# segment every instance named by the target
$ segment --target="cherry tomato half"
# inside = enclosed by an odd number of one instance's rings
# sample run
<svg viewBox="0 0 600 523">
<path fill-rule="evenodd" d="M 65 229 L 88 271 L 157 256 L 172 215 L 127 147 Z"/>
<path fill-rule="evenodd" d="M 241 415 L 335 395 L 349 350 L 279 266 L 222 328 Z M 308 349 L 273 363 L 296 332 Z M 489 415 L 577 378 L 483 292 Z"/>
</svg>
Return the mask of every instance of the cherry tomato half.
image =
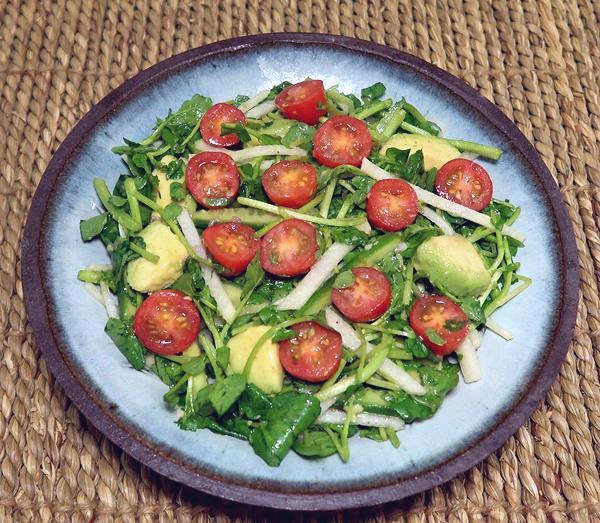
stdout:
<svg viewBox="0 0 600 523">
<path fill-rule="evenodd" d="M 185 178 L 187 188 L 197 202 L 207 208 L 217 208 L 227 206 L 236 198 L 240 184 L 240 177 L 235 161 L 227 154 L 220 152 L 204 152 L 195 155 L 188 161 Z"/>
<path fill-rule="evenodd" d="M 342 352 L 342 340 L 340 334 L 313 321 L 294 324 L 291 329 L 298 333 L 295 337 L 279 343 L 279 356 L 281 364 L 289 374 L 299 379 L 311 382 L 323 382 L 330 378 L 336 371 L 340 363 Z"/>
<path fill-rule="evenodd" d="M 279 93 L 275 100 L 276 105 L 286 118 L 300 121 L 312 125 L 318 124 L 319 118 L 326 114 L 326 97 L 322 80 L 305 80 L 305 81 L 289 86 Z"/>
<path fill-rule="evenodd" d="M 493 190 L 493 186 L 491 178 L 485 169 L 474 161 L 462 158 L 458 158 L 448 162 L 441 167 L 437 173 L 434 184 L 436 193 L 441 196 L 449 200 L 477 211 L 481 211 L 491 202 Z"/>
<path fill-rule="evenodd" d="M 145 347 L 155 353 L 163 355 L 173 355 L 184 351 L 195 341 L 202 326 L 201 317 L 192 299 L 180 291 L 167 289 L 158 291 L 149 296 L 138 309 L 134 317 L 133 326 L 134 333 Z"/>
<path fill-rule="evenodd" d="M 297 160 L 285 160 L 276 163 L 269 167 L 262 176 L 262 184 L 264 189 L 270 200 L 279 205 L 295 209 L 301 207 L 310 201 L 314 196 L 317 190 L 318 185 L 317 180 L 317 172 L 314 166 L 308 163 Z"/>
<path fill-rule="evenodd" d="M 332 290 L 332 302 L 344 316 L 355 322 L 368 322 L 376 319 L 386 312 L 391 302 L 391 285 L 386 275 L 378 269 L 367 267 L 352 268 L 354 282 L 351 286 Z"/>
<path fill-rule="evenodd" d="M 264 270 L 276 275 L 289 277 L 303 274 L 309 271 L 316 260 L 317 245 L 316 230 L 312 224 L 298 219 L 286 219 L 272 229 L 262 238 L 261 243 L 260 261 Z"/>
<path fill-rule="evenodd" d="M 216 262 L 223 266 L 226 269 L 225 276 L 237 276 L 245 270 L 256 254 L 260 246 L 260 240 L 254 237 L 254 230 L 250 227 L 241 223 L 235 222 L 225 222 L 212 225 L 206 228 L 203 233 L 203 240 L 207 250 Z"/>
<path fill-rule="evenodd" d="M 314 138 L 313 155 L 320 164 L 329 167 L 335 167 L 346 164 L 360 166 L 362 159 L 370 154 L 372 147 L 372 139 L 367 125 L 362 121 L 351 116 L 340 115 L 329 118 L 318 130 Z"/>
<path fill-rule="evenodd" d="M 469 320 L 461 307 L 448 297 L 439 295 L 427 295 L 416 300 L 411 309 L 409 316 L 409 321 L 412 328 L 430 350 L 440 357 L 455 351 L 469 333 Z"/>
<path fill-rule="evenodd" d="M 221 126 L 225 123 L 239 123 L 246 124 L 246 118 L 244 113 L 234 106 L 224 103 L 219 103 L 212 106 L 203 116 L 200 123 L 200 132 L 204 141 L 214 146 L 227 147 L 237 144 L 240 140 L 238 136 L 232 133 L 221 135 Z"/>
<path fill-rule="evenodd" d="M 413 188 L 406 181 L 399 179 L 386 179 L 378 181 L 374 184 L 369 193 L 367 199 L 367 215 L 371 224 L 381 230 L 390 232 L 402 230 L 415 221 L 419 209 L 418 198 Z"/>
</svg>

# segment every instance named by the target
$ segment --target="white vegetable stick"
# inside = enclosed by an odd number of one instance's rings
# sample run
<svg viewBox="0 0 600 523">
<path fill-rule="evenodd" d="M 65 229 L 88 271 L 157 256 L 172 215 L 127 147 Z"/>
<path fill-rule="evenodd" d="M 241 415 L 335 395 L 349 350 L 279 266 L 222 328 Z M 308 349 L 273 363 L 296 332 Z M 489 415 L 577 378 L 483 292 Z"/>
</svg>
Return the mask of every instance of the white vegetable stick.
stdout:
<svg viewBox="0 0 600 523">
<path fill-rule="evenodd" d="M 404 242 L 400 242 L 394 250 L 396 253 L 400 253 L 404 251 L 408 246 L 408 244 Z"/>
<path fill-rule="evenodd" d="M 355 226 L 355 228 L 369 235 L 372 231 L 372 229 L 369 222 L 365 219 L 363 222 Z"/>
<path fill-rule="evenodd" d="M 469 338 L 470 338 L 473 345 L 474 345 L 475 349 L 479 349 L 481 345 L 481 337 L 480 333 L 476 330 L 471 330 L 469 333 Z"/>
<path fill-rule="evenodd" d="M 478 356 L 475 348 L 469 336 L 462 342 L 456 351 L 458 358 L 460 367 L 465 383 L 472 383 L 481 380 L 481 368 Z"/>
<path fill-rule="evenodd" d="M 268 89 L 262 91 L 261 91 L 238 106 L 238 109 L 243 112 L 246 113 L 265 100 L 271 91 Z"/>
<path fill-rule="evenodd" d="M 245 114 L 249 118 L 259 118 L 275 110 L 276 106 L 274 100 L 270 100 L 259 104 Z"/>
<path fill-rule="evenodd" d="M 263 172 L 264 171 L 274 164 L 276 162 L 273 160 L 264 160 L 262 163 L 261 161 L 260 168 Z"/>
<path fill-rule="evenodd" d="M 198 140 L 195 144 L 195 150 L 199 152 L 221 152 L 227 154 L 236 162 L 243 162 L 255 158 L 265 156 L 291 156 L 306 157 L 308 152 L 298 147 L 287 147 L 280 145 L 266 145 L 256 146 L 234 151 L 223 148 L 211 146 L 202 140 Z"/>
<path fill-rule="evenodd" d="M 403 430 L 405 423 L 398 417 L 388 416 L 363 412 L 355 414 L 351 419 L 349 423 L 356 425 L 374 427 L 391 428 L 395 431 Z M 321 424 L 344 424 L 347 417 L 347 413 L 343 411 L 335 409 L 329 409 L 317 418 L 316 423 Z"/>
<path fill-rule="evenodd" d="M 200 263 L 201 272 L 210 292 L 216 303 L 218 311 L 227 323 L 231 323 L 235 318 L 235 309 L 223 286 L 223 284 L 218 274 L 212 268 Z M 178 221 L 184 235 L 198 256 L 205 258 L 209 258 L 197 230 L 187 209 L 182 208 Z"/>
<path fill-rule="evenodd" d="M 90 271 L 105 271 L 112 270 L 113 266 L 110 264 L 92 264 L 85 268 L 85 270 Z"/>
<path fill-rule="evenodd" d="M 445 235 L 454 235 L 455 233 L 452 227 L 442 216 L 438 214 L 432 209 L 424 205 L 419 212 L 425 217 L 440 228 Z"/>
<path fill-rule="evenodd" d="M 336 395 L 335 397 L 325 400 L 320 403 L 321 409 L 321 414 L 325 413 L 327 411 L 331 408 L 332 405 L 334 405 L 338 398 Z"/>
<path fill-rule="evenodd" d="M 95 285 L 87 282 L 86 281 L 83 285 L 84 289 L 99 303 L 103 306 L 104 306 L 104 301 L 103 296 L 98 286 Z"/>
<path fill-rule="evenodd" d="M 441 197 L 414 185 L 410 184 L 415 191 L 419 200 L 424 203 L 443 210 L 451 214 L 468 220 L 495 231 L 495 228 L 488 216 Z M 361 170 L 366 174 L 377 180 L 398 178 L 397 177 L 364 158 L 361 165 Z M 526 239 L 524 234 L 510 226 L 504 225 L 502 229 L 503 233 L 522 242 Z"/>
<path fill-rule="evenodd" d="M 288 295 L 276 302 L 276 305 L 279 310 L 296 310 L 302 307 L 327 279 L 332 275 L 338 264 L 354 247 L 336 242 L 327 250 L 298 284 Z"/>
<path fill-rule="evenodd" d="M 426 393 L 425 387 L 414 378 L 403 368 L 388 358 L 386 358 L 383 362 L 378 370 L 378 372 L 390 381 L 397 385 L 402 389 L 411 394 L 419 396 Z"/>
<path fill-rule="evenodd" d="M 106 311 L 109 318 L 119 318 L 119 309 L 117 299 L 110 291 L 107 284 L 104 282 L 100 282 L 100 290 Z"/>
<path fill-rule="evenodd" d="M 514 337 L 512 333 L 494 321 L 488 318 L 486 321 L 485 326 L 490 330 L 503 338 L 508 341 L 512 340 Z"/>
<path fill-rule="evenodd" d="M 424 387 L 399 365 L 395 363 L 390 359 L 386 358 L 378 369 L 378 372 L 402 389 L 411 394 L 416 395 L 423 395 L 427 392 Z M 329 305 L 325 310 L 325 317 L 328 325 L 341 334 L 343 344 L 352 350 L 357 350 L 361 344 L 360 338 L 351 325 L 343 318 Z M 367 353 L 371 352 L 374 348 L 372 344 L 367 343 Z"/>
</svg>

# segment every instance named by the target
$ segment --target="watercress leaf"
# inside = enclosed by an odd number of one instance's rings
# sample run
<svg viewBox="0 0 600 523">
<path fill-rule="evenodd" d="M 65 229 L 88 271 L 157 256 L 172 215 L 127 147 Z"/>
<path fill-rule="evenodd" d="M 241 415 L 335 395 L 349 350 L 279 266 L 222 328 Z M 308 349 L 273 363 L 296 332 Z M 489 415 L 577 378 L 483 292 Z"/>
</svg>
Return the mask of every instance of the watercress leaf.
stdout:
<svg viewBox="0 0 600 523">
<path fill-rule="evenodd" d="M 297 332 L 292 329 L 288 328 L 281 328 L 276 330 L 271 338 L 273 342 L 278 342 L 286 340 L 293 338 L 297 335 Z"/>
<path fill-rule="evenodd" d="M 246 381 L 243 375 L 239 374 L 233 374 L 228 376 L 221 381 L 217 382 L 209 395 L 210 402 L 215 409 L 218 415 L 221 416 L 231 408 L 238 399 L 245 389 L 246 385 Z"/>
<path fill-rule="evenodd" d="M 164 210 L 164 218 L 167 220 L 176 220 L 179 215 L 180 215 L 182 211 L 182 207 L 178 204 L 174 203 L 170 203 L 172 204 L 167 205 Z"/>
<path fill-rule="evenodd" d="M 245 275 L 245 280 L 241 295 L 243 299 L 258 286 L 262 282 L 265 275 L 265 271 L 263 270 L 258 256 L 255 256 L 248 266 Z"/>
<path fill-rule="evenodd" d="M 329 434 L 321 430 L 306 430 L 299 435 L 292 447 L 293 450 L 304 457 L 321 458 L 335 454 L 337 450 Z"/>
<path fill-rule="evenodd" d="M 265 276 L 260 284 L 255 290 L 249 300 L 249 303 L 270 303 L 274 302 L 290 293 L 294 287 L 294 280 L 279 280 L 266 275 Z"/>
<path fill-rule="evenodd" d="M 430 327 L 425 330 L 425 334 L 429 340 L 437 345 L 445 345 L 445 341 L 435 328 Z"/>
<path fill-rule="evenodd" d="M 370 237 L 364 232 L 350 226 L 351 227 L 332 227 L 328 229 L 334 241 L 348 245 L 365 245 Z"/>
<path fill-rule="evenodd" d="M 80 221 L 80 231 L 81 237 L 83 241 L 89 241 L 101 234 L 108 221 L 108 214 L 106 212 L 88 219 Z"/>
<path fill-rule="evenodd" d="M 303 147 L 308 149 L 312 149 L 312 141 L 317 129 L 304 123 L 298 122 L 291 126 L 290 128 L 281 140 L 282 145 L 289 147 Z"/>
<path fill-rule="evenodd" d="M 105 327 L 105 331 L 128 361 L 136 370 L 140 370 L 144 368 L 145 364 L 146 350 L 134 334 L 131 323 L 114 318 L 109 318 Z"/>
<path fill-rule="evenodd" d="M 218 421 L 209 416 L 205 415 L 194 414 L 184 416 L 177 421 L 178 426 L 183 430 L 194 431 L 206 428 L 218 434 L 230 436 L 247 441 L 249 434 L 249 428 L 246 422 L 242 419 L 238 417 L 232 417 L 219 419 Z"/>
<path fill-rule="evenodd" d="M 384 84 L 380 82 L 376 82 L 376 83 L 368 87 L 361 90 L 361 97 L 365 102 L 380 98 L 385 94 L 386 89 Z"/>
<path fill-rule="evenodd" d="M 173 201 L 178 202 L 184 200 L 187 194 L 187 191 L 183 183 L 179 182 L 172 182 L 169 189 L 170 191 L 170 196 Z"/>
<path fill-rule="evenodd" d="M 188 374 L 194 376 L 204 372 L 206 365 L 206 356 L 193 357 L 190 361 L 189 361 L 181 365 L 182 370 Z"/>
<path fill-rule="evenodd" d="M 271 402 L 266 394 L 259 388 L 255 385 L 250 383 L 246 385 L 246 389 L 240 398 L 238 405 L 239 405 L 239 410 L 241 415 L 249 419 L 254 420 L 258 419 L 264 416 L 271 407 Z"/>
<path fill-rule="evenodd" d="M 472 297 L 464 299 L 459 303 L 461 307 L 467 316 L 474 324 L 479 325 L 485 323 L 486 319 L 483 309 L 477 299 Z"/>
<path fill-rule="evenodd" d="M 275 305 L 270 305 L 270 306 L 263 308 L 258 314 L 259 319 L 263 324 L 268 325 L 272 325 L 280 323 L 286 321 L 292 317 L 292 313 L 289 311 L 279 311 Z"/>
<path fill-rule="evenodd" d="M 248 96 L 244 95 L 237 95 L 233 101 L 232 105 L 233 105 L 236 107 L 238 107 L 243 103 L 249 100 L 250 99 Z"/>
<path fill-rule="evenodd" d="M 243 124 L 239 123 L 233 124 L 227 124 L 224 129 L 222 128 L 221 136 L 225 135 L 232 134 L 236 135 L 241 141 L 245 143 L 251 141 L 252 137 L 249 133 L 247 129 Z"/>
<path fill-rule="evenodd" d="M 274 86 L 270 91 L 269 95 L 267 96 L 266 100 L 270 100 L 275 98 L 278 94 L 286 88 L 293 84 L 290 84 L 292 83 L 288 81 L 284 81 L 279 84 Z"/>
<path fill-rule="evenodd" d="M 278 466 L 291 448 L 298 435 L 309 427 L 316 419 L 320 413 L 320 402 L 316 397 L 308 394 L 292 392 L 287 392 L 275 396 L 272 400 L 272 406 L 266 413 L 261 423 L 250 432 L 249 441 L 255 452 L 259 456 L 270 466 Z"/>
<path fill-rule="evenodd" d="M 184 168 L 183 170 L 184 165 L 181 159 L 171 161 L 167 166 L 166 173 L 166 178 L 170 180 L 174 180 L 183 178 L 184 174 Z"/>
<path fill-rule="evenodd" d="M 216 360 L 218 365 L 225 371 L 229 363 L 230 353 L 230 348 L 225 345 L 216 349 Z"/>
<path fill-rule="evenodd" d="M 428 357 L 431 353 L 430 351 L 422 341 L 421 339 L 414 337 L 416 338 L 407 338 L 404 343 L 404 348 L 409 352 L 416 358 L 424 358 Z"/>
<path fill-rule="evenodd" d="M 351 287 L 355 283 L 355 278 L 351 270 L 347 270 L 338 274 L 334 279 L 333 288 L 340 289 Z"/>
<path fill-rule="evenodd" d="M 180 364 L 159 356 L 155 354 L 154 362 L 150 368 L 150 370 L 156 374 L 162 382 L 169 386 L 174 385 L 182 376 L 185 373 Z"/>
<path fill-rule="evenodd" d="M 188 136 L 192 130 L 198 123 L 200 119 L 204 114 L 213 104 L 210 98 L 196 94 L 190 99 L 184 102 L 178 110 L 166 118 L 166 126 L 171 133 L 178 139 L 182 139 Z"/>
</svg>

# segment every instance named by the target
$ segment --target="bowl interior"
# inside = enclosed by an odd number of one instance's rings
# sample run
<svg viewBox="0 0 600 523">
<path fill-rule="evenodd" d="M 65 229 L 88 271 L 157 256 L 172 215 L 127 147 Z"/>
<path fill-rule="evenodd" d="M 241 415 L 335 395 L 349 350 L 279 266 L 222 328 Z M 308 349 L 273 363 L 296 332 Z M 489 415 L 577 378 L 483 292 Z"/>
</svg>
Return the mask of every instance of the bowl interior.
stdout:
<svg viewBox="0 0 600 523">
<path fill-rule="evenodd" d="M 250 485 L 256 489 L 313 493 L 373 487 L 412 477 L 452 459 L 486 436 L 515 405 L 529 386 L 549 347 L 549 337 L 558 315 L 562 269 L 556 249 L 558 242 L 556 221 L 531 165 L 506 134 L 443 84 L 407 65 L 399 65 L 349 49 L 313 43 L 288 43 L 221 54 L 181 65 L 176 71 L 169 71 L 133 91 L 86 135 L 69 159 L 52 193 L 44 218 L 40 263 L 55 338 L 64 357 L 93 397 L 140 441 L 197 473 L 240 485 Z M 351 461 L 344 465 L 337 456 L 311 462 L 291 453 L 279 468 L 271 468 L 255 455 L 247 443 L 207 431 L 183 432 L 174 423 L 179 415 L 161 400 L 166 388 L 152 373 L 133 371 L 103 331 L 106 319 L 103 308 L 88 295 L 75 277 L 79 268 L 109 260 L 101 243 L 82 244 L 79 234 L 79 220 L 92 216 L 98 203 L 92 185 L 93 177 L 102 177 L 111 185 L 125 169 L 118 156 L 109 151 L 125 137 L 139 140 L 149 134 L 156 117 L 164 115 L 197 92 L 221 102 L 238 94 L 252 94 L 285 80 L 299 81 L 307 77 L 322 78 L 327 87 L 336 84 L 344 92 L 360 93 L 360 89 L 377 81 L 385 83 L 390 98 L 405 98 L 420 107 L 428 118 L 439 124 L 447 136 L 496 145 L 505 150 L 500 162 L 483 162 L 494 182 L 495 197 L 509 199 L 523 208 L 517 225 L 527 236 L 526 248 L 519 253 L 520 271 L 535 280 L 530 289 L 495 314 L 494 320 L 511 330 L 516 337 L 510 343 L 489 332 L 485 334 L 479 353 L 483 369 L 483 380 L 473 385 L 460 384 L 431 420 L 410 425 L 401 434 L 401 448 L 356 437 L 351 440 Z"/>
</svg>

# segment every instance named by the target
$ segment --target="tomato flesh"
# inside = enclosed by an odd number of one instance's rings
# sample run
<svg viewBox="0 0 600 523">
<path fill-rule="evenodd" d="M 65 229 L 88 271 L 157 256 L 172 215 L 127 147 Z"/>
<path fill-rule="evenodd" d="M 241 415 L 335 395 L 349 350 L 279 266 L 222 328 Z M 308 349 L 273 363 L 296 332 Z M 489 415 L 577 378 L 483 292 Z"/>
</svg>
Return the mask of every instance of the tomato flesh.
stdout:
<svg viewBox="0 0 600 523">
<path fill-rule="evenodd" d="M 364 158 L 370 155 L 372 147 L 372 140 L 370 132 L 366 124 L 362 121 L 351 116 L 340 115 L 329 118 L 318 130 L 314 138 L 313 156 L 322 165 L 329 167 L 336 167 L 344 164 L 359 166 Z"/>
<path fill-rule="evenodd" d="M 355 281 L 351 286 L 332 290 L 332 302 L 344 316 L 355 322 L 367 322 L 375 320 L 387 311 L 391 303 L 391 285 L 386 275 L 380 270 L 369 267 L 359 267 L 351 270 Z"/>
<path fill-rule="evenodd" d="M 445 296 L 439 295 L 427 295 L 416 300 L 411 309 L 409 316 L 409 321 L 412 328 L 430 350 L 439 356 L 443 356 L 456 350 L 469 333 L 469 319 L 457 303 Z"/>
<path fill-rule="evenodd" d="M 188 161 L 185 178 L 187 188 L 197 202 L 206 208 L 217 208 L 227 206 L 236 198 L 240 184 L 240 176 L 235 161 L 227 154 L 220 152 L 204 152 L 195 155 Z"/>
<path fill-rule="evenodd" d="M 237 135 L 232 133 L 221 135 L 222 129 L 221 125 L 225 123 L 232 124 L 239 123 L 246 124 L 246 118 L 244 113 L 234 106 L 224 103 L 219 103 L 212 106 L 203 116 L 200 123 L 200 132 L 204 141 L 214 146 L 229 147 L 237 144 L 241 141 Z"/>
<path fill-rule="evenodd" d="M 299 333 L 294 337 L 279 343 L 279 355 L 280 361 L 287 373 L 299 379 L 311 382 L 322 382 L 327 380 L 335 373 L 339 366 L 342 354 L 342 340 L 340 334 L 313 321 L 294 324 L 291 329 Z"/>
<path fill-rule="evenodd" d="M 184 351 L 195 341 L 202 326 L 201 317 L 192 299 L 180 291 L 168 289 L 158 291 L 150 295 L 137 310 L 133 322 L 134 333 L 145 347 L 155 353 L 163 355 L 173 355 Z"/>
<path fill-rule="evenodd" d="M 310 201 L 316 193 L 318 187 L 317 178 L 317 172 L 314 166 L 305 162 L 294 160 L 285 160 L 276 163 L 269 167 L 262 176 L 262 183 L 263 187 L 270 200 L 279 205 L 295 209 L 301 207 Z"/>
<path fill-rule="evenodd" d="M 434 185 L 437 194 L 449 200 L 477 211 L 481 211 L 491 202 L 493 190 L 493 183 L 487 171 L 480 165 L 474 161 L 462 158 L 458 158 L 450 161 L 443 165 L 436 174 Z"/>
<path fill-rule="evenodd" d="M 290 277 L 307 273 L 316 261 L 317 243 L 315 227 L 310 223 L 296 219 L 288 219 L 283 221 L 268 232 L 261 240 L 260 255 L 261 264 L 264 270 L 276 275 Z"/>
<path fill-rule="evenodd" d="M 377 228 L 389 232 L 398 231 L 403 229 L 415 221 L 419 208 L 418 199 L 414 190 L 406 181 L 399 179 L 385 179 L 375 183 L 371 189 L 367 198 L 367 215 L 371 224 Z"/>
<path fill-rule="evenodd" d="M 207 250 L 215 261 L 224 267 L 226 276 L 235 276 L 240 274 L 245 270 L 256 254 L 260 246 L 260 240 L 254 237 L 254 230 L 250 227 L 238 222 L 225 222 L 212 225 L 206 228 L 203 233 L 203 240 Z"/>
<path fill-rule="evenodd" d="M 323 82 L 320 80 L 305 80 L 305 81 L 289 86 L 279 93 L 275 100 L 276 105 L 286 118 L 303 122 L 309 125 L 314 125 L 318 123 L 320 118 L 326 114 L 326 97 Z"/>
</svg>

